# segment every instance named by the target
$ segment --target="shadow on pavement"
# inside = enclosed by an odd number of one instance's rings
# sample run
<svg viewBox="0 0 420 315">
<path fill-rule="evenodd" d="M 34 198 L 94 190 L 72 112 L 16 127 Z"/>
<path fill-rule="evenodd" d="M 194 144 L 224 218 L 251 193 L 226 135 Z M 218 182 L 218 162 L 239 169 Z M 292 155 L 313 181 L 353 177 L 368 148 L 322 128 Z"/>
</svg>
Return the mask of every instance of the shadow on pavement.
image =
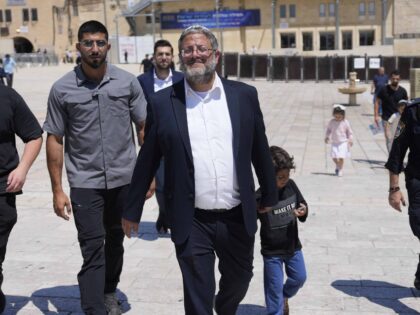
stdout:
<svg viewBox="0 0 420 315">
<path fill-rule="evenodd" d="M 236 315 L 265 315 L 266 313 L 266 308 L 262 306 L 258 305 L 248 304 L 240 304 L 237 311 Z"/>
<path fill-rule="evenodd" d="M 155 222 L 140 222 L 138 236 L 138 238 L 148 241 L 153 241 L 159 238 L 170 238 L 170 233 L 163 234 L 156 231 Z"/>
<path fill-rule="evenodd" d="M 384 168 L 386 161 L 375 160 L 361 159 L 351 159 L 354 161 L 360 163 L 371 164 L 375 166 L 378 166 L 378 168 Z"/>
<path fill-rule="evenodd" d="M 77 313 L 83 313 L 80 304 L 80 293 L 78 285 L 72 285 L 68 286 L 58 286 L 47 288 L 43 288 L 38 290 L 33 293 L 30 299 L 35 306 L 44 314 L 61 314 L 62 312 Z M 122 308 L 124 313 L 130 310 L 131 308 L 126 296 L 122 291 L 117 290 L 118 299 L 122 302 Z"/>
<path fill-rule="evenodd" d="M 319 172 L 313 172 L 310 174 L 315 175 L 321 175 L 332 176 L 336 177 L 336 174 L 335 173 Z"/>
<path fill-rule="evenodd" d="M 413 290 L 416 290 L 413 288 L 405 287 L 387 282 L 383 281 L 365 280 L 337 280 L 332 283 L 332 287 L 352 297 L 362 297 L 367 299 L 371 302 L 382 306 L 388 308 L 398 314 L 402 313 L 407 314 L 419 314 L 417 311 L 400 302 L 400 299 L 417 297 Z"/>
<path fill-rule="evenodd" d="M 30 301 L 30 297 L 21 296 L 7 295 L 6 293 L 6 306 L 5 310 L 3 314 L 7 315 L 10 314 L 16 314 Z"/>
</svg>

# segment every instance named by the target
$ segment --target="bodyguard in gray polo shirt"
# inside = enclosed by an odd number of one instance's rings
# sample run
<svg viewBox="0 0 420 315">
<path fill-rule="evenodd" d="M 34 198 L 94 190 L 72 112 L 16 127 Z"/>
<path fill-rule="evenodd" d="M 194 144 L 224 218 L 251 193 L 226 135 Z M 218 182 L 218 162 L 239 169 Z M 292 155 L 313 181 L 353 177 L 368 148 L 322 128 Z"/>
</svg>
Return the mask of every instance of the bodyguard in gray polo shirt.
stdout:
<svg viewBox="0 0 420 315">
<path fill-rule="evenodd" d="M 96 21 L 89 21 L 79 26 L 77 47 L 81 55 L 81 64 L 56 82 L 50 91 L 47 116 L 43 129 L 48 133 L 47 142 L 47 163 L 52 185 L 54 210 L 58 216 L 68 220 L 73 212 L 83 259 L 83 264 L 78 276 L 82 308 L 85 313 L 90 315 L 121 314 L 120 304 L 115 295 L 123 264 L 123 243 L 124 235 L 121 225 L 121 215 L 136 159 L 136 154 L 133 136 L 132 121 L 142 130 L 146 115 L 146 102 L 141 88 L 136 77 L 106 62 L 107 53 L 110 48 L 108 41 L 108 33 L 104 25 Z M 68 180 L 70 185 L 70 200 L 63 190 L 62 183 L 63 149 Z"/>
</svg>

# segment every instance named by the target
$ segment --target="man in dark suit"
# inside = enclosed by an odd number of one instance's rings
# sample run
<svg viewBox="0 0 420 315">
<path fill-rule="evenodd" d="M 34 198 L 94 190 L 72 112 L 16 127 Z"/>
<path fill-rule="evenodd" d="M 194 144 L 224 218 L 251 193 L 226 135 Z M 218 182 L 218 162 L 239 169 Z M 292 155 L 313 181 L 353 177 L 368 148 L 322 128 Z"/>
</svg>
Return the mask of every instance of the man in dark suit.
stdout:
<svg viewBox="0 0 420 315">
<path fill-rule="evenodd" d="M 220 55 L 216 38 L 209 30 L 201 26 L 192 26 L 183 31 L 178 42 L 181 64 L 185 79 L 157 93 L 150 98 L 145 140 L 137 161 L 122 222 L 125 233 L 128 237 L 138 229 L 146 194 L 162 156 L 164 157 L 165 173 L 165 201 L 171 224 L 171 237 L 175 244 L 177 257 L 183 277 L 184 291 L 184 305 L 186 315 L 212 315 L 214 306 L 218 315 L 233 315 L 247 291 L 252 275 L 254 236 L 257 229 L 257 207 L 251 162 L 254 166 L 262 192 L 260 208 L 265 211 L 278 202 L 274 170 L 265 133 L 265 128 L 256 90 L 247 84 L 221 79 L 215 71 Z M 219 259 L 219 270 L 221 274 L 218 293 L 215 299 L 215 276 L 214 272 L 215 254 Z"/>
<path fill-rule="evenodd" d="M 183 73 L 176 71 L 172 71 L 171 67 L 173 59 L 173 48 L 169 41 L 163 39 L 157 41 L 154 46 L 154 55 L 153 53 L 154 67 L 147 72 L 137 77 L 139 81 L 147 100 L 149 101 L 150 96 L 163 89 L 183 79 Z M 159 168 L 156 174 L 156 197 L 159 207 L 159 215 L 156 224 L 156 230 L 161 233 L 167 233 L 170 224 L 165 209 L 163 189 L 164 185 L 164 175 L 163 159 Z"/>
</svg>

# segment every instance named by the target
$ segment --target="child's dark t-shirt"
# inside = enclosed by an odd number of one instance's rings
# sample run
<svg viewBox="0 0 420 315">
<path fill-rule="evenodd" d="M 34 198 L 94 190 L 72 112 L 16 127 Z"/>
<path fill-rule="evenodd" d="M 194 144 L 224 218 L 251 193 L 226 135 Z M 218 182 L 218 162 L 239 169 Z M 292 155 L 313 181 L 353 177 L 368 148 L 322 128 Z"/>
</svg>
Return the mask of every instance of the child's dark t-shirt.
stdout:
<svg viewBox="0 0 420 315">
<path fill-rule="evenodd" d="M 281 220 L 277 220 L 278 216 L 284 215 L 285 212 L 293 213 L 293 209 L 298 208 L 301 203 L 308 206 L 297 186 L 293 180 L 289 180 L 285 187 L 278 190 L 278 203 L 274 210 L 269 213 L 258 214 L 261 224 L 260 234 L 261 242 L 261 255 L 289 257 L 294 254 L 295 251 L 301 249 L 302 246 L 298 236 L 298 229 L 296 217 L 290 220 L 287 224 L 281 223 Z M 304 222 L 308 216 L 306 212 L 306 216 L 298 217 L 299 221 Z"/>
</svg>

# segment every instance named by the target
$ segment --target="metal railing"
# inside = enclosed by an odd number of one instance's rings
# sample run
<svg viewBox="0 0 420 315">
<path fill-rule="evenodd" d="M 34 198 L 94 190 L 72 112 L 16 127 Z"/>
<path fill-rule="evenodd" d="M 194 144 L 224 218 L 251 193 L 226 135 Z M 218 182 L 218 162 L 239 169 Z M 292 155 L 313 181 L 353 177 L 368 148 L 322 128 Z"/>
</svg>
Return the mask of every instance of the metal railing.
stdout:
<svg viewBox="0 0 420 315">
<path fill-rule="evenodd" d="M 222 75 L 230 77 L 235 77 L 239 80 L 244 79 L 266 78 L 268 81 L 281 80 L 286 82 L 291 81 L 331 81 L 344 81 L 348 79 L 349 72 L 353 71 L 357 72 L 357 76 L 361 81 L 370 82 L 378 70 L 369 67 L 371 58 L 380 58 L 380 65 L 385 67 L 386 73 L 389 73 L 395 69 L 398 69 L 403 80 L 409 80 L 409 72 L 411 68 L 420 68 L 420 56 L 344 56 L 325 56 L 321 57 L 311 56 L 281 56 L 275 55 L 226 53 L 222 56 L 225 66 L 224 73 L 221 73 L 221 66 L 218 67 L 218 72 Z M 356 58 L 364 60 L 365 67 L 360 69 L 354 67 L 354 62 Z"/>
<path fill-rule="evenodd" d="M 52 53 L 17 53 L 13 55 L 12 56 L 19 67 L 26 67 L 43 66 L 58 65 L 59 61 L 58 57 L 56 54 Z"/>
</svg>

